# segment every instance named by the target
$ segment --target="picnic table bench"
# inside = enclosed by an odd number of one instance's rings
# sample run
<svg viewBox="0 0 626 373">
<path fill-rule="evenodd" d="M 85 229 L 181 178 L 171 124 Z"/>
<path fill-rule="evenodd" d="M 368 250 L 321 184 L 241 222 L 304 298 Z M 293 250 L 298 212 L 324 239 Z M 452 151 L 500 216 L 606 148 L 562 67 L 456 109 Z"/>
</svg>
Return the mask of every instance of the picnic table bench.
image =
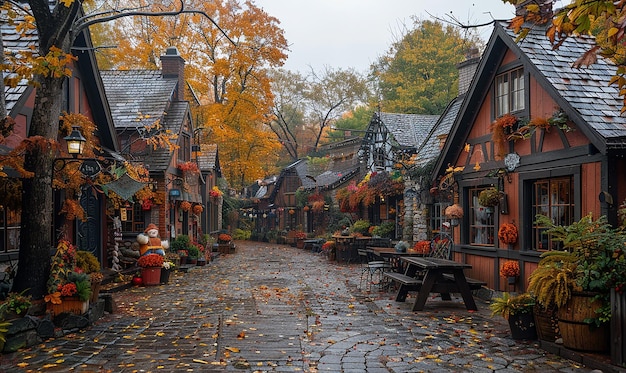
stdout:
<svg viewBox="0 0 626 373">
<path fill-rule="evenodd" d="M 442 300 L 451 300 L 450 293 L 460 293 L 468 310 L 476 310 L 477 308 L 470 290 L 480 289 L 486 283 L 482 281 L 469 278 L 464 275 L 463 270 L 471 267 L 470 265 L 439 258 L 417 257 L 401 257 L 401 260 L 407 263 L 405 274 L 394 272 L 384 272 L 383 275 L 391 280 L 400 284 L 395 300 L 401 302 L 405 301 L 409 291 L 418 291 L 418 295 L 413 306 L 414 311 L 422 310 L 428 297 L 429 293 L 440 293 Z M 418 271 L 425 271 L 424 277 L 417 277 Z"/>
</svg>

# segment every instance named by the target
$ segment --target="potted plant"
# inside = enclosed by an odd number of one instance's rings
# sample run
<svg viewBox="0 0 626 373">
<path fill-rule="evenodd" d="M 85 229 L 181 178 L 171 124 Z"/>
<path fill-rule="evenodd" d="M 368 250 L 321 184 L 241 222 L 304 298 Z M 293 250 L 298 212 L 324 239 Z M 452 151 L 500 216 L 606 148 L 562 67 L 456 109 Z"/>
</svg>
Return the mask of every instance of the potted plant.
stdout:
<svg viewBox="0 0 626 373">
<path fill-rule="evenodd" d="M 91 286 L 91 292 L 90 302 L 94 303 L 98 300 L 102 280 L 104 276 L 100 273 L 101 267 L 99 261 L 94 254 L 88 251 L 82 250 L 78 250 L 76 253 L 76 267 L 79 268 L 83 272 L 89 275 Z"/>
<path fill-rule="evenodd" d="M 500 270 L 500 276 L 508 279 L 508 285 L 514 285 L 517 279 L 520 274 L 520 269 L 518 261 L 508 260 L 502 266 Z"/>
<path fill-rule="evenodd" d="M 168 284 L 169 282 L 169 278 L 172 271 L 174 271 L 174 270 L 176 266 L 174 262 L 168 260 L 164 260 L 161 270 L 160 277 L 160 283 L 163 284 Z"/>
<path fill-rule="evenodd" d="M 0 320 L 9 320 L 14 318 L 18 318 L 26 315 L 28 311 L 32 304 L 31 295 L 25 295 L 26 290 L 20 292 L 10 292 L 2 304 L 0 304 Z"/>
<path fill-rule="evenodd" d="M 164 256 L 159 254 L 147 254 L 140 257 L 137 262 L 137 265 L 141 267 L 141 275 L 144 287 L 145 286 L 159 285 L 160 283 L 161 269 L 163 265 L 164 260 Z"/>
<path fill-rule="evenodd" d="M 54 255 L 51 262 L 50 274 L 47 283 L 47 289 L 48 293 L 44 298 L 47 304 L 47 308 L 51 312 L 53 316 L 66 312 L 77 314 L 82 314 L 86 312 L 89 306 L 89 301 L 91 294 L 91 282 L 87 274 L 78 269 L 81 273 L 77 272 L 76 263 L 76 247 L 66 240 L 61 240 L 58 244 Z"/>
<path fill-rule="evenodd" d="M 197 264 L 197 260 L 199 256 L 199 251 L 198 247 L 192 244 L 191 244 L 188 249 L 189 257 L 188 255 L 187 263 L 190 264 Z"/>
<path fill-rule="evenodd" d="M 409 246 L 410 245 L 406 242 L 404 241 L 400 241 L 396 243 L 394 247 L 397 253 L 398 252 L 402 253 L 406 252 Z"/>
<path fill-rule="evenodd" d="M 609 346 L 609 323 L 611 316 L 610 291 L 616 283 L 623 280 L 623 274 L 620 269 L 624 259 L 626 236 L 623 231 L 611 227 L 604 215 L 595 221 L 590 214 L 568 226 L 558 226 L 553 224 L 550 218 L 539 215 L 536 220 L 536 225 L 548 228 L 547 233 L 554 243 L 558 243 L 562 249 L 543 253 L 537 269 L 530 275 L 528 290 L 534 293 L 538 302 L 546 308 L 556 307 L 559 327 L 564 346 L 573 349 L 591 351 L 606 351 Z"/>
<path fill-rule="evenodd" d="M 501 192 L 494 187 L 489 188 L 485 189 L 480 192 L 478 197 L 478 201 L 481 206 L 488 207 L 493 207 L 497 206 L 500 202 Z"/>
<path fill-rule="evenodd" d="M 492 312 L 492 316 L 497 315 L 501 316 L 508 321 L 513 339 L 533 340 L 537 339 L 537 335 L 533 315 L 533 309 L 535 300 L 530 293 L 523 293 L 516 295 L 512 295 L 508 292 L 504 292 L 501 297 L 492 298 L 492 302 L 489 306 Z"/>
</svg>

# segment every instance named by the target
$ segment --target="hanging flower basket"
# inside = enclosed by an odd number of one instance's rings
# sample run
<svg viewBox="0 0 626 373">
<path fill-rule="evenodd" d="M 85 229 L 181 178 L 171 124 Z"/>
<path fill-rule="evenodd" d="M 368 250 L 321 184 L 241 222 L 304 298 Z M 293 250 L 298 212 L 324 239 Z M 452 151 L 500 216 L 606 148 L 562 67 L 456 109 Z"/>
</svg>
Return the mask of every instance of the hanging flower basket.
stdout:
<svg viewBox="0 0 626 373">
<path fill-rule="evenodd" d="M 182 210 L 187 212 L 188 211 L 191 209 L 191 203 L 187 201 L 182 201 L 180 205 L 180 207 Z"/>
<path fill-rule="evenodd" d="M 193 213 L 197 215 L 201 214 L 203 211 L 203 206 L 199 204 L 193 206 Z"/>
<path fill-rule="evenodd" d="M 481 206 L 488 207 L 494 207 L 498 205 L 500 201 L 501 195 L 500 191 L 495 188 L 491 187 L 481 191 L 478 197 L 478 201 Z"/>
<path fill-rule="evenodd" d="M 509 260 L 504 263 L 500 270 L 500 276 L 505 278 L 516 277 L 520 275 L 520 269 L 519 264 L 517 261 Z"/>
<path fill-rule="evenodd" d="M 518 231 L 517 227 L 513 224 L 509 223 L 505 223 L 500 226 L 498 233 L 498 237 L 501 242 L 508 245 L 512 245 L 516 243 L 518 238 Z"/>
<path fill-rule="evenodd" d="M 452 219 L 461 219 L 465 213 L 460 205 L 456 203 L 450 206 L 449 206 L 444 210 L 444 214 L 447 218 Z"/>
</svg>

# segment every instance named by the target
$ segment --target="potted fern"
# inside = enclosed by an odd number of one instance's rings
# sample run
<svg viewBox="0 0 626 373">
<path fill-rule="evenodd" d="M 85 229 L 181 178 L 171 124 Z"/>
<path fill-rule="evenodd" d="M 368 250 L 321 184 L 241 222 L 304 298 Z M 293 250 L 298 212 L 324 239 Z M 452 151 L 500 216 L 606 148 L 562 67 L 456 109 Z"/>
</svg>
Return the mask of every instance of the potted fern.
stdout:
<svg viewBox="0 0 626 373">
<path fill-rule="evenodd" d="M 500 315 L 508 321 L 513 339 L 520 340 L 532 340 L 537 339 L 537 335 L 533 313 L 533 308 L 536 301 L 530 293 L 523 293 L 516 295 L 512 295 L 508 292 L 504 292 L 501 297 L 492 298 L 492 302 L 489 306 L 492 312 L 492 316 L 496 315 Z"/>
<path fill-rule="evenodd" d="M 553 243 L 559 244 L 561 249 L 543 253 L 537 269 L 530 275 L 528 290 L 536 296 L 537 302 L 546 308 L 555 307 L 557 311 L 558 323 L 564 346 L 573 349 L 599 352 L 609 350 L 609 323 L 611 316 L 610 291 L 624 275 L 619 269 L 624 260 L 626 236 L 622 231 L 612 227 L 603 216 L 594 221 L 590 214 L 568 226 L 558 226 L 553 224 L 550 218 L 538 215 L 535 225 L 548 228 L 547 233 L 551 238 Z"/>
</svg>

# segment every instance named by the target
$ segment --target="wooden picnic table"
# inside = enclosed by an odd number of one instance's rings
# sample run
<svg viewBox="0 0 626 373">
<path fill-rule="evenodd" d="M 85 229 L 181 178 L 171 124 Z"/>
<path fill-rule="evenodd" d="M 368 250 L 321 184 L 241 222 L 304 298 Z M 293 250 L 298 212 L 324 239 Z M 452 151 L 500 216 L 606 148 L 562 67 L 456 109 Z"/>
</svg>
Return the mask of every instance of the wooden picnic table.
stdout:
<svg viewBox="0 0 626 373">
<path fill-rule="evenodd" d="M 400 259 L 401 256 L 424 256 L 428 254 L 420 253 L 414 251 L 398 252 L 395 248 L 385 247 L 381 247 L 367 246 L 366 250 L 370 250 L 376 255 L 391 263 L 392 267 L 395 271 L 403 274 L 405 270 L 405 266 Z"/>
<path fill-rule="evenodd" d="M 408 291 L 413 290 L 418 290 L 418 295 L 415 300 L 412 311 L 422 311 L 430 293 L 440 293 L 442 300 L 451 300 L 450 293 L 460 293 L 463 299 L 465 305 L 468 310 L 478 310 L 471 292 L 471 287 L 475 288 L 479 288 L 485 283 L 480 281 L 467 278 L 464 273 L 464 269 L 471 269 L 471 265 L 446 259 L 428 257 L 400 256 L 402 262 L 406 263 L 406 269 L 404 274 L 392 273 L 385 273 L 386 276 L 400 284 L 396 297 L 396 301 L 405 301 Z M 424 272 L 423 278 L 416 277 L 419 272 Z"/>
</svg>

